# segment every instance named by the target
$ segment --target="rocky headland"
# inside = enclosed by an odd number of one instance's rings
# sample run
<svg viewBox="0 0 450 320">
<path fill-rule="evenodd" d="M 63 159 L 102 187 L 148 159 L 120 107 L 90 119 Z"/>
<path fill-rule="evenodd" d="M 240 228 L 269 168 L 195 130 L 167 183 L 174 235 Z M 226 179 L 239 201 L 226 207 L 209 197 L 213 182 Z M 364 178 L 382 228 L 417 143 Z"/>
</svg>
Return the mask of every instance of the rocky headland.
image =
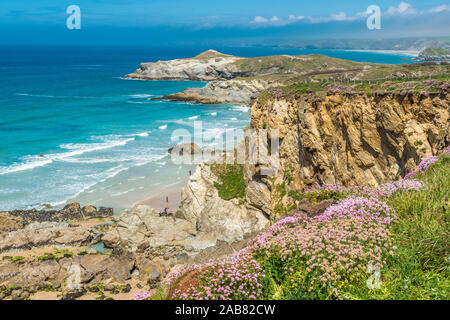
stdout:
<svg viewBox="0 0 450 320">
<path fill-rule="evenodd" d="M 130 299 L 136 292 L 145 291 L 146 297 L 163 298 L 188 298 L 190 293 L 178 291 L 183 288 L 183 275 L 196 279 L 205 267 L 198 267 L 210 261 L 238 261 L 245 270 L 253 270 L 249 263 L 258 263 L 245 255 L 254 250 L 262 257 L 270 248 L 263 248 L 276 231 L 295 224 L 296 232 L 279 235 L 288 238 L 295 236 L 305 240 L 304 244 L 313 243 L 319 234 L 335 229 L 321 228 L 315 219 L 340 203 L 344 193 L 358 185 L 358 192 L 374 194 L 387 183 L 405 181 L 404 177 L 424 161 L 438 161 L 438 157 L 450 143 L 449 68 L 446 64 L 420 64 L 395 66 L 358 63 L 316 55 L 255 58 L 239 58 L 208 51 L 195 58 L 145 64 L 127 77 L 150 80 L 161 79 L 178 79 L 210 81 L 204 88 L 191 89 L 167 98 L 200 101 L 204 103 L 233 102 L 247 103 L 251 108 L 251 121 L 245 139 L 236 150 L 198 165 L 182 192 L 181 206 L 173 215 L 165 215 L 151 207 L 139 205 L 116 216 L 110 209 L 72 204 L 58 211 L 13 211 L 0 213 L 0 299 Z M 273 130 L 279 132 L 279 149 L 253 162 L 244 156 L 244 163 L 224 161 L 253 148 L 268 148 Z M 174 146 L 169 153 L 194 155 L 202 151 L 195 144 Z M 285 283 L 266 283 L 271 292 L 270 298 L 286 298 L 288 289 L 281 291 Z M 267 132 L 268 136 L 255 146 L 250 143 L 252 136 Z M 342 221 L 338 233 L 347 234 L 351 228 Z M 265 260 L 266 265 L 280 256 L 276 253 Z M 294 279 L 307 279 L 301 270 Z M 242 298 L 254 299 L 258 296 L 249 294 Z M 444 169 L 447 163 L 445 157 L 440 160 Z M 304 230 L 312 231 L 311 235 L 303 235 Z M 330 188 L 321 193 L 323 185 Z M 440 201 L 436 211 L 443 209 Z M 437 213 L 429 219 L 440 218 Z M 438 195 L 440 189 L 433 185 Z"/>
</svg>

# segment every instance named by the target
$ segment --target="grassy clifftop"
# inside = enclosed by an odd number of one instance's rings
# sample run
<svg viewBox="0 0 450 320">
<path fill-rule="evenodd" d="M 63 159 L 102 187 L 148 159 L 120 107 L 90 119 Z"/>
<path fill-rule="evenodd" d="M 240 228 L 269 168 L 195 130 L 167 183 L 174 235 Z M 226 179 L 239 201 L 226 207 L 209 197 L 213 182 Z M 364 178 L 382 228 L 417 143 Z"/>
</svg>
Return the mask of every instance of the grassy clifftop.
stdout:
<svg viewBox="0 0 450 320">
<path fill-rule="evenodd" d="M 316 187 L 306 191 L 303 196 L 323 199 L 332 198 L 339 201 L 319 216 L 309 218 L 301 214 L 295 214 L 282 219 L 252 241 L 247 248 L 234 255 L 230 261 L 216 262 L 198 266 L 188 266 L 170 275 L 167 283 L 168 293 L 165 297 L 171 299 L 415 299 L 448 299 L 450 290 L 449 196 L 450 184 L 450 151 L 448 147 L 440 157 L 428 157 L 405 179 L 382 185 L 378 190 L 355 186 L 348 188 L 328 185 Z"/>
<path fill-rule="evenodd" d="M 432 57 L 436 57 L 450 55 L 450 51 L 446 49 L 439 47 L 431 47 L 424 50 L 420 53 L 420 56 L 425 57 L 427 56 Z"/>
<path fill-rule="evenodd" d="M 263 75 L 268 74 L 304 74 L 328 70 L 339 70 L 358 69 L 362 70 L 366 66 L 379 66 L 379 64 L 369 63 L 364 63 L 334 58 L 319 54 L 297 56 L 285 55 L 250 58 L 243 58 L 233 63 L 241 72 Z"/>
</svg>

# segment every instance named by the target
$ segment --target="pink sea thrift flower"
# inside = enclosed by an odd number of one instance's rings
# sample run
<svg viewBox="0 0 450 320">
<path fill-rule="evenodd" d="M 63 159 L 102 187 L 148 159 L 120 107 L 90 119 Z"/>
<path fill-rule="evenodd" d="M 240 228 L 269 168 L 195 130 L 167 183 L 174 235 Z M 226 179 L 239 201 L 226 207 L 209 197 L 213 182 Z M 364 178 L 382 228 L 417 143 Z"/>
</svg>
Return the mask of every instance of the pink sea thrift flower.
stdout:
<svg viewBox="0 0 450 320">
<path fill-rule="evenodd" d="M 137 292 L 133 297 L 132 300 L 145 300 L 151 297 L 151 293 L 148 291 Z"/>
</svg>

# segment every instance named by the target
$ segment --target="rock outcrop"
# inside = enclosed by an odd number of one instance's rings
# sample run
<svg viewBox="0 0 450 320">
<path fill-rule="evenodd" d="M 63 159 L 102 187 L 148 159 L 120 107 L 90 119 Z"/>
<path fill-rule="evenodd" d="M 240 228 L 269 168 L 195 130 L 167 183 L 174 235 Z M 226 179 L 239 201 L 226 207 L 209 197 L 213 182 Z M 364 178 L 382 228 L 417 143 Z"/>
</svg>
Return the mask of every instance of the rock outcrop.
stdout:
<svg viewBox="0 0 450 320">
<path fill-rule="evenodd" d="M 189 221 L 196 226 L 198 233 L 212 234 L 218 240 L 229 242 L 235 242 L 243 239 L 246 234 L 251 234 L 262 230 L 268 226 L 269 222 L 262 212 L 241 203 L 237 199 L 227 200 L 222 199 L 219 195 L 215 185 L 218 181 L 216 176 L 211 171 L 210 164 L 205 163 L 198 166 L 196 170 L 191 177 L 187 185 L 182 191 L 182 200 L 179 210 L 175 215 Z"/>
<path fill-rule="evenodd" d="M 0 219 L 9 217 L 8 219 L 12 224 L 11 220 L 13 216 L 16 222 L 16 226 L 13 230 L 16 230 L 22 227 L 33 222 L 63 222 L 73 220 L 80 220 L 94 218 L 107 218 L 113 216 L 113 208 L 106 208 L 102 207 L 97 210 L 97 208 L 93 206 L 89 206 L 81 207 L 79 203 L 72 203 L 67 205 L 62 210 L 16 210 L 8 212 L 0 212 Z"/>
<path fill-rule="evenodd" d="M 401 94 L 389 93 L 370 96 L 362 93 L 346 94 L 329 94 L 320 98 L 309 95 L 299 95 L 287 97 L 273 97 L 261 99 L 253 104 L 251 114 L 251 127 L 259 131 L 267 129 L 270 136 L 271 129 L 279 130 L 279 166 L 274 176 L 260 175 L 260 167 L 267 163 L 246 164 L 245 169 L 247 203 L 259 208 L 265 212 L 273 212 L 276 206 L 287 206 L 295 201 L 289 197 L 289 191 L 301 192 L 306 187 L 316 184 L 366 185 L 375 186 L 389 180 L 396 180 L 415 168 L 422 158 L 436 154 L 450 143 L 449 118 L 449 95 L 445 91 L 435 94 Z"/>
<path fill-rule="evenodd" d="M 89 227 L 71 226 L 66 223 L 46 222 L 36 222 L 28 225 L 25 228 L 11 232 L 5 233 L 0 233 L 0 253 L 5 251 L 23 249 L 29 249 L 42 246 L 63 245 L 69 245 L 73 246 L 82 245 L 89 245 L 94 244 L 100 240 L 100 234 L 95 230 Z"/>
<path fill-rule="evenodd" d="M 214 50 L 209 50 L 193 58 L 185 59 L 179 59 L 167 61 L 160 61 L 152 63 L 142 63 L 139 69 L 132 73 L 123 77 L 128 78 L 147 80 L 182 80 L 209 81 L 221 79 L 229 79 L 235 77 L 238 70 L 231 64 L 241 58 L 228 55 L 222 54 Z"/>
<path fill-rule="evenodd" d="M 375 64 L 356 62 L 328 57 L 316 54 L 304 56 L 296 56 L 286 55 L 250 58 L 238 57 L 223 54 L 213 50 L 209 50 L 193 58 L 180 59 L 150 63 L 142 63 L 140 68 L 133 73 L 123 76 L 127 78 L 145 80 L 183 80 L 206 81 L 210 82 L 201 88 L 189 88 L 181 92 L 161 97 L 152 98 L 149 100 L 156 100 L 165 99 L 173 101 L 187 101 L 205 104 L 228 103 L 247 103 L 258 96 L 262 92 L 271 87 L 283 85 L 292 78 L 304 77 L 320 74 L 322 78 L 327 77 L 333 77 L 348 73 L 349 77 L 355 78 L 373 67 L 379 67 Z"/>
<path fill-rule="evenodd" d="M 189 254 L 194 254 L 206 248 L 215 246 L 218 241 L 232 243 L 243 240 L 247 236 L 258 232 L 269 226 L 269 221 L 262 212 L 245 206 L 236 199 L 225 200 L 220 197 L 214 184 L 218 179 L 211 171 L 209 164 L 200 164 L 192 175 L 187 185 L 182 191 L 182 199 L 180 207 L 174 216 L 161 216 L 159 211 L 147 206 L 139 206 L 122 214 L 115 229 L 105 234 L 102 240 L 109 246 L 122 243 L 135 250 L 143 245 L 147 247 L 159 250 L 168 247 L 175 247 Z"/>
<path fill-rule="evenodd" d="M 174 217 L 160 216 L 160 212 L 150 207 L 140 205 L 132 210 L 128 210 L 121 215 L 117 224 L 117 228 L 106 235 L 106 242 L 110 243 L 112 239 L 116 239 L 121 242 L 132 248 L 137 248 L 144 243 L 152 247 L 162 246 L 170 244 L 175 245 L 179 244 L 181 245 L 187 240 L 193 237 L 196 233 L 195 226 L 186 220 Z"/>
<path fill-rule="evenodd" d="M 172 101 L 188 101 L 196 103 L 207 104 L 236 103 L 246 103 L 258 97 L 260 93 L 270 87 L 279 85 L 278 81 L 267 79 L 254 79 L 250 80 L 239 80 L 217 81 L 212 81 L 203 87 L 201 88 L 188 88 L 179 93 L 168 95 L 158 98 L 152 98 L 152 100 L 157 100 L 164 99 Z"/>
</svg>

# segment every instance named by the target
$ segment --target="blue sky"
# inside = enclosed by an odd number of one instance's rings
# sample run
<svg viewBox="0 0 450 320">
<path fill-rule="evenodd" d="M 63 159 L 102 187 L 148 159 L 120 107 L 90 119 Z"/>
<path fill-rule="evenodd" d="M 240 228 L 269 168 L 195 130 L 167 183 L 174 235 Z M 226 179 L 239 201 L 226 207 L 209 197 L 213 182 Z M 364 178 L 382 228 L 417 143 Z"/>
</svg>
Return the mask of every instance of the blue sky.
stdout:
<svg viewBox="0 0 450 320">
<path fill-rule="evenodd" d="M 317 0 L 312 1 L 290 0 L 230 0 L 224 1 L 202 0 L 57 0 L 30 0 L 22 1 L 0 0 L 0 43 L 114 43 L 121 44 L 146 42 L 156 44 L 187 43 L 206 42 L 226 44 L 236 44 L 253 41 L 288 40 L 339 38 L 377 38 L 424 36 L 450 36 L 450 4 L 443 0 L 412 1 L 360 0 L 337 1 Z M 366 26 L 364 13 L 368 5 L 378 5 L 382 12 L 382 29 L 369 31 Z M 80 6 L 82 15 L 82 29 L 69 31 L 66 27 L 66 8 L 73 4 Z"/>
</svg>

